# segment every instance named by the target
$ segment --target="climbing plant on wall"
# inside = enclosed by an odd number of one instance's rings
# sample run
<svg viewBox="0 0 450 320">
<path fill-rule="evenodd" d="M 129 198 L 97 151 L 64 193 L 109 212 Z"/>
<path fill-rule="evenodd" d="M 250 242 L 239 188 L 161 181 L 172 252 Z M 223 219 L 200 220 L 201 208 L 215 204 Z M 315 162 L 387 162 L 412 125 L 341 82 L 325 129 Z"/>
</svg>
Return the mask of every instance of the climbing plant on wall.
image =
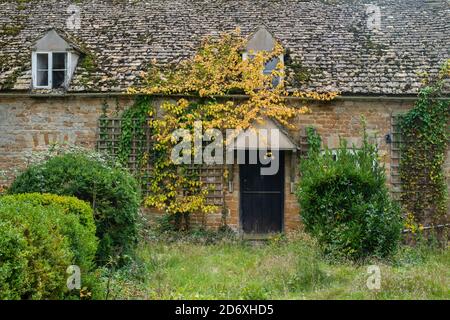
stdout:
<svg viewBox="0 0 450 320">
<path fill-rule="evenodd" d="M 288 128 L 293 127 L 289 120 L 300 114 L 308 112 L 307 101 L 312 100 L 328 101 L 334 99 L 338 92 L 287 92 L 284 78 L 284 67 L 280 61 L 271 74 L 264 74 L 262 70 L 268 61 L 283 54 L 283 47 L 278 42 L 272 51 L 249 52 L 250 59 L 242 59 L 242 50 L 245 46 L 245 39 L 237 31 L 223 34 L 218 38 L 205 37 L 196 56 L 170 68 L 161 68 L 154 60 L 143 77 L 143 86 L 130 88 L 129 93 L 136 94 L 173 96 L 162 103 L 160 116 L 151 118 L 149 125 L 152 133 L 152 149 L 146 158 L 151 158 L 152 176 L 150 183 L 150 193 L 146 201 L 147 206 L 158 208 L 170 214 L 200 212 L 207 213 L 216 209 L 206 203 L 206 196 L 209 191 L 204 189 L 195 170 L 189 164 L 175 165 L 170 158 L 172 148 L 178 141 L 171 136 L 175 129 L 186 129 L 190 132 L 194 132 L 194 122 L 202 121 L 203 130 L 214 128 L 223 132 L 227 129 L 247 129 L 256 121 L 260 121 L 267 117 L 274 119 Z M 245 94 L 245 99 L 229 99 L 226 95 L 236 93 Z M 291 95 L 299 98 L 296 102 L 288 103 L 286 98 Z M 191 155 L 198 152 L 192 145 Z M 275 83 L 274 77 L 278 77 L 282 80 Z M 176 95 L 184 97 L 174 99 Z M 123 143 L 128 143 L 126 138 Z"/>
<path fill-rule="evenodd" d="M 306 129 L 306 133 L 309 150 L 309 152 L 317 153 L 320 152 L 322 140 L 320 135 L 319 135 L 314 127 L 307 127 Z"/>
<path fill-rule="evenodd" d="M 122 115 L 121 120 L 121 134 L 119 144 L 118 159 L 123 165 L 127 164 L 133 149 L 140 151 L 136 156 L 138 157 L 138 162 L 142 161 L 145 154 L 144 153 L 146 141 L 146 137 L 145 126 L 148 118 L 152 116 L 153 114 L 151 107 L 151 99 L 147 96 L 139 96 L 132 107 L 125 110 Z M 138 144 L 133 148 L 133 143 Z"/>
<path fill-rule="evenodd" d="M 430 223 L 436 222 L 447 212 L 448 204 L 447 186 L 443 169 L 449 137 L 450 101 L 441 95 L 445 79 L 449 77 L 450 67 L 450 59 L 444 65 L 436 79 L 420 90 L 417 100 L 413 109 L 401 117 L 399 123 L 402 135 L 403 142 L 401 150 L 400 173 L 402 184 L 402 193 L 401 200 L 411 228 L 418 224 L 425 222 Z"/>
</svg>

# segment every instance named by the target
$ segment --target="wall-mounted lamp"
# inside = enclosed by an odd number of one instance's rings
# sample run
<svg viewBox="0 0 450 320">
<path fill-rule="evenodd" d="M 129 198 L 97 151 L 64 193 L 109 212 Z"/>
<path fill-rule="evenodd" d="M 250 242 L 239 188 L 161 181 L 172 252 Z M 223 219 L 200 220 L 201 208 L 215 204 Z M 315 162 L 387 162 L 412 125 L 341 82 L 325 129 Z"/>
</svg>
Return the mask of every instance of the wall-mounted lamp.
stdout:
<svg viewBox="0 0 450 320">
<path fill-rule="evenodd" d="M 392 142 L 392 138 L 390 133 L 389 133 L 385 135 L 385 140 L 386 144 L 391 144 Z"/>
</svg>

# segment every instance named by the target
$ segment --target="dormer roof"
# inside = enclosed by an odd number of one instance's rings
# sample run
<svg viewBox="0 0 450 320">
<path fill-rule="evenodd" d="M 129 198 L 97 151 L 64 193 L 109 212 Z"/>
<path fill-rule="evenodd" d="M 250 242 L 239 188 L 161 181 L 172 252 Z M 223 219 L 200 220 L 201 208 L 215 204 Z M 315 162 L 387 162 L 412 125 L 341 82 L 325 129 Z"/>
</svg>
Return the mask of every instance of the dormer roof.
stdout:
<svg viewBox="0 0 450 320">
<path fill-rule="evenodd" d="M 83 50 L 66 37 L 62 32 L 55 29 L 49 29 L 45 34 L 34 43 L 30 48 L 34 51 L 75 51 L 79 53 L 83 53 Z"/>
<path fill-rule="evenodd" d="M 274 36 L 269 32 L 265 26 L 261 26 L 247 39 L 249 39 L 245 48 L 247 52 L 255 51 L 253 52 L 262 51 L 272 51 L 276 43 Z"/>
</svg>

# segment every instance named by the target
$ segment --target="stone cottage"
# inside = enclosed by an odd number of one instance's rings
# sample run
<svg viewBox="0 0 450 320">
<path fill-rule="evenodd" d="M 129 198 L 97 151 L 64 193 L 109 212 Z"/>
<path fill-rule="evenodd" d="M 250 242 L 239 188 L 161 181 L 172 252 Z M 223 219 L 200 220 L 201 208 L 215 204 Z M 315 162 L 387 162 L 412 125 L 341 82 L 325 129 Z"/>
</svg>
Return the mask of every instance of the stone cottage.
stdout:
<svg viewBox="0 0 450 320">
<path fill-rule="evenodd" d="M 26 1 L 6 0 L 0 2 L 0 171 L 26 166 L 26 154 L 54 142 L 66 142 L 93 148 L 98 147 L 99 115 L 118 113 L 133 104 L 134 97 L 125 93 L 128 87 L 139 84 L 141 73 L 154 58 L 161 65 L 178 62 L 194 55 L 203 37 L 239 28 L 249 40 L 247 50 L 270 50 L 275 38 L 285 47 L 285 55 L 281 58 L 296 77 L 291 85 L 299 89 L 341 92 L 341 96 L 331 103 L 317 103 L 312 106 L 312 113 L 298 117 L 295 122 L 296 129 L 284 133 L 283 164 L 279 174 L 269 182 L 275 197 L 271 201 L 245 195 L 242 186 L 249 178 L 259 185 L 259 178 L 242 166 L 233 165 L 231 177 L 226 181 L 216 181 L 218 194 L 226 208 L 225 213 L 210 214 L 205 218 L 209 226 L 219 226 L 225 218 L 231 228 L 247 232 L 288 231 L 300 226 L 298 203 L 292 190 L 298 176 L 297 165 L 304 141 L 305 126 L 314 126 L 322 137 L 324 145 L 332 149 L 337 147 L 341 136 L 358 145 L 360 137 L 360 116 L 365 116 L 370 133 L 377 133 L 380 153 L 385 162 L 389 184 L 394 194 L 400 187 L 398 176 L 398 156 L 392 142 L 396 114 L 403 113 L 413 106 L 423 75 L 436 75 L 441 64 L 450 57 L 450 9 L 448 1 L 428 0 L 322 0 L 318 1 L 274 0 L 216 0 L 150 0 L 146 1 L 118 0 L 88 0 L 75 2 L 64 0 Z M 255 227 L 255 220 L 271 217 L 267 229 Z M 446 163 L 446 177 L 450 187 L 450 155 Z M 259 212 L 254 212 L 252 203 L 259 203 Z M 165 97 L 155 97 L 156 102 L 164 101 Z"/>
</svg>

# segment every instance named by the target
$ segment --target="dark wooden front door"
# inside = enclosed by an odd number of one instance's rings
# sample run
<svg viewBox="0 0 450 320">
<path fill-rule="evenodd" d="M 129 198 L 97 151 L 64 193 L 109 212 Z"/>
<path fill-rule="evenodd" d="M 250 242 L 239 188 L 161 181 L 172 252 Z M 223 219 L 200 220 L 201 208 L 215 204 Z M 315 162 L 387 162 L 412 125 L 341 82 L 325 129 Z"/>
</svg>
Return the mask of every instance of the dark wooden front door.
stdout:
<svg viewBox="0 0 450 320">
<path fill-rule="evenodd" d="M 245 233 L 252 233 L 261 234 L 275 232 L 281 232 L 283 224 L 284 198 L 283 185 L 284 187 L 284 152 L 279 151 L 279 171 L 274 175 L 261 175 L 261 167 L 264 166 L 268 167 L 270 165 L 264 165 L 259 162 L 256 164 L 248 164 L 240 165 L 240 202 L 241 222 L 242 228 Z"/>
</svg>

